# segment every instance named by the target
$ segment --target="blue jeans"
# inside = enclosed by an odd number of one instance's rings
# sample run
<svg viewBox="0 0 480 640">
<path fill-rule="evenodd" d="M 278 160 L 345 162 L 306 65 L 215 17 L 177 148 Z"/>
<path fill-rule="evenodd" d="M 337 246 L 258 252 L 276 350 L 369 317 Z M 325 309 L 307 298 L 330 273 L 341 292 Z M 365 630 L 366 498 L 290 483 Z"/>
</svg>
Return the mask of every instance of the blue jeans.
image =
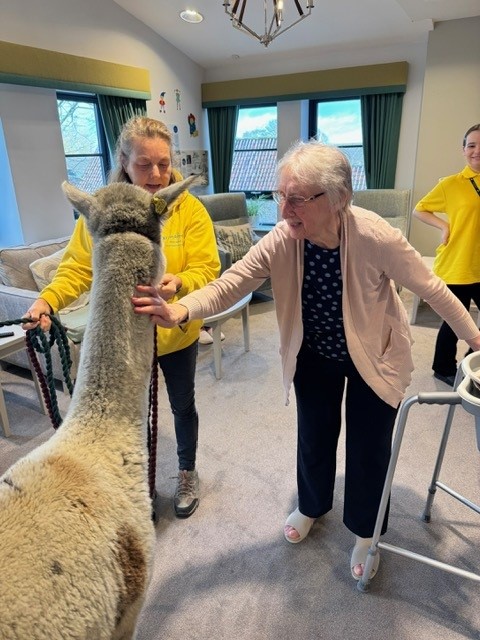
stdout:
<svg viewBox="0 0 480 640">
<path fill-rule="evenodd" d="M 192 345 L 181 350 L 158 357 L 158 363 L 163 374 L 171 408 L 174 418 L 174 423 L 177 445 L 177 453 L 179 461 L 179 470 L 194 470 L 195 466 L 198 437 L 198 415 L 195 404 L 195 376 L 198 348 L 198 344 L 196 340 Z"/>
<path fill-rule="evenodd" d="M 345 394 L 346 449 L 344 504 L 343 522 L 356 535 L 367 538 L 372 536 L 390 457 L 393 430 L 398 409 L 389 405 L 379 398 L 363 380 L 351 361 L 337 361 L 323 357 L 303 345 L 297 357 L 297 364 L 294 382 L 297 404 L 298 436 L 297 461 L 298 506 L 302 514 L 316 518 L 332 509 L 336 471 L 336 454 L 341 425 L 341 414 L 342 402 Z M 387 510 L 381 533 L 386 532 L 388 515 Z"/>
</svg>

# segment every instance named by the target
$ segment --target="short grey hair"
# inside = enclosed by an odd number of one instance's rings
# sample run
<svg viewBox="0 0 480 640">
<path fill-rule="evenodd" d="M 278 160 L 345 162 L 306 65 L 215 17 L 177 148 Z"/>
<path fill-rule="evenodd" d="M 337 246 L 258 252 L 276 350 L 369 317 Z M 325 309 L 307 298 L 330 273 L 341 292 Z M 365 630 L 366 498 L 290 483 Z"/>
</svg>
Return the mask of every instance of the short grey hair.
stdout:
<svg viewBox="0 0 480 640">
<path fill-rule="evenodd" d="M 353 196 L 352 179 L 352 172 L 350 163 L 346 156 L 336 147 L 319 142 L 313 139 L 307 142 L 301 141 L 295 142 L 279 161 L 277 165 L 277 181 L 286 171 L 302 187 L 314 187 L 320 191 L 325 191 L 331 206 L 336 209 L 345 210 L 349 206 Z"/>
</svg>

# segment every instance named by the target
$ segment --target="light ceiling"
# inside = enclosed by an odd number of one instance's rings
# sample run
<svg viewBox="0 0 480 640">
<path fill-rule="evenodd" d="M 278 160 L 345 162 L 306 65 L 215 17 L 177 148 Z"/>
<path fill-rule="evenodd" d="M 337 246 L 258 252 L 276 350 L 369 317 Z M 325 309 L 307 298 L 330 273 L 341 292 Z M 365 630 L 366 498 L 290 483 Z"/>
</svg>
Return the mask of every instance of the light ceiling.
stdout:
<svg viewBox="0 0 480 640">
<path fill-rule="evenodd" d="M 279 37 L 266 48 L 257 41 L 233 28 L 223 6 L 223 0 L 114 0 L 117 4 L 141 21 L 205 69 L 210 69 L 234 63 L 237 55 L 243 60 L 264 60 L 277 54 L 301 55 L 302 50 L 308 51 L 310 57 L 314 48 L 320 55 L 323 49 L 331 51 L 346 48 L 412 43 L 425 41 L 435 22 L 439 21 L 471 17 L 480 15 L 480 0 L 316 0 L 312 15 Z M 262 28 L 263 22 L 263 3 L 259 0 L 249 0 L 245 14 L 245 21 Z M 202 23 L 188 24 L 180 19 L 179 12 L 183 9 L 195 9 L 205 17 Z M 286 13 L 293 0 L 283 0 Z"/>
</svg>

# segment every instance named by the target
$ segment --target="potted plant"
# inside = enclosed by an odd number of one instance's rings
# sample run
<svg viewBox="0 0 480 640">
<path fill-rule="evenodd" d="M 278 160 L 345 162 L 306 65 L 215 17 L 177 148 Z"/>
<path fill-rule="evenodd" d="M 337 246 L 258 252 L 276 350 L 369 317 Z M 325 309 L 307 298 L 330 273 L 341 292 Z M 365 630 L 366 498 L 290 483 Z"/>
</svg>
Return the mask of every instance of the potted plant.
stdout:
<svg viewBox="0 0 480 640">
<path fill-rule="evenodd" d="M 255 226 L 259 221 L 259 215 L 265 202 L 269 197 L 265 194 L 258 194 L 260 195 L 255 195 L 247 199 L 247 210 L 252 226 Z"/>
</svg>

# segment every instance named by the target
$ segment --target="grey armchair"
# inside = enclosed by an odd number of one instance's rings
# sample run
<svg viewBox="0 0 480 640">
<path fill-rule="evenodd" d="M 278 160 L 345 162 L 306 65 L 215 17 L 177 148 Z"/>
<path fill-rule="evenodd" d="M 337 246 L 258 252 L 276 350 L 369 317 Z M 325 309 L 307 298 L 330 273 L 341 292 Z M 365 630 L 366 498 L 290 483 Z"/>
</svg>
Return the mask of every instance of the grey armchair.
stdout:
<svg viewBox="0 0 480 640">
<path fill-rule="evenodd" d="M 367 189 L 354 192 L 353 203 L 355 205 L 373 211 L 383 217 L 393 226 L 400 229 L 407 239 L 410 231 L 411 213 L 410 203 L 411 195 L 411 191 L 407 189 Z"/>
<path fill-rule="evenodd" d="M 248 213 L 245 194 L 241 192 L 223 193 L 203 195 L 197 196 L 207 210 L 218 232 L 219 228 L 240 227 L 247 225 L 251 227 L 250 220 Z M 219 247 L 219 252 L 222 272 L 231 266 L 235 259 L 234 255 L 223 247 Z M 271 283 L 269 278 L 256 290 L 260 292 L 265 292 L 271 290 Z M 250 230 L 251 241 L 246 243 L 244 253 L 248 252 L 249 244 L 250 246 L 260 239 Z M 237 253 L 237 259 L 242 256 Z"/>
</svg>

